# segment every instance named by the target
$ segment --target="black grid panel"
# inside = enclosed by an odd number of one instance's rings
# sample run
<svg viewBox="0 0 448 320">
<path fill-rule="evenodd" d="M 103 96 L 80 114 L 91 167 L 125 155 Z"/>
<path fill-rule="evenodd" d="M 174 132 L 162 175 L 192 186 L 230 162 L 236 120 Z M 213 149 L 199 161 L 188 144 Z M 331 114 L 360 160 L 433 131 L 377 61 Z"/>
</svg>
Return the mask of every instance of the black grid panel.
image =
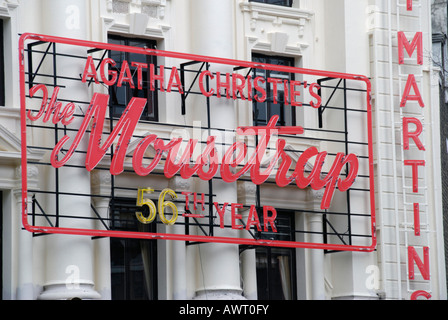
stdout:
<svg viewBox="0 0 448 320">
<path fill-rule="evenodd" d="M 314 206 L 292 207 L 276 207 L 277 210 L 293 210 L 298 214 L 314 214 L 322 216 L 322 230 L 318 231 L 325 243 L 345 245 L 365 245 L 371 241 L 373 236 L 368 227 L 373 214 L 366 202 L 370 200 L 369 144 L 367 133 L 358 131 L 368 127 L 366 105 L 367 90 L 358 81 L 334 77 L 309 77 L 303 74 L 294 74 L 297 79 L 318 83 L 320 87 L 319 94 L 322 99 L 321 107 L 315 110 L 303 99 L 302 106 L 296 107 L 283 103 L 284 108 L 303 108 L 314 113 L 316 122 L 304 123 L 304 135 L 278 135 L 278 139 L 285 139 L 290 145 L 287 153 L 299 157 L 305 150 L 293 146 L 321 144 L 328 153 L 326 162 L 331 164 L 338 152 L 357 154 L 359 169 L 356 181 L 347 192 L 335 192 L 332 206 L 324 211 Z M 95 225 L 102 229 L 111 230 L 126 222 L 113 220 L 114 215 L 104 216 L 96 206 L 95 200 L 102 199 L 113 203 L 124 194 L 133 194 L 137 197 L 138 187 L 145 187 L 144 180 L 136 176 L 132 166 L 126 166 L 120 176 L 109 174 L 110 161 L 115 152 L 113 144 L 106 153 L 104 158 L 94 170 L 109 176 L 109 190 L 100 194 L 73 192 L 61 189 L 60 171 L 67 167 L 85 173 L 85 165 L 68 162 L 63 168 L 53 168 L 47 156 L 40 160 L 28 160 L 28 164 L 36 166 L 52 180 L 46 188 L 29 189 L 28 193 L 33 195 L 30 214 L 33 225 L 43 224 L 54 227 L 64 225 L 63 221 L 78 220 L 93 220 Z M 50 90 L 58 87 L 62 90 L 68 90 L 73 86 L 87 86 L 91 92 L 102 91 L 106 86 L 102 81 L 82 83 L 82 74 L 60 74 L 60 64 L 69 61 L 85 66 L 88 56 L 92 56 L 97 70 L 104 58 L 110 55 L 107 49 L 85 48 L 85 54 L 72 54 L 66 50 L 60 50 L 58 43 L 43 41 L 29 41 L 25 49 L 26 61 L 27 106 L 35 115 L 39 109 L 39 93 L 30 98 L 29 89 L 38 84 L 43 84 Z M 225 132 L 235 134 L 236 129 L 225 129 L 212 127 L 217 91 L 207 98 L 198 88 L 200 73 L 207 69 L 214 78 L 222 66 L 215 61 L 186 60 L 171 58 L 172 66 L 164 65 L 167 76 L 175 66 L 179 71 L 183 92 L 174 87 L 169 93 L 157 86 L 158 102 L 163 95 L 178 95 L 178 113 L 187 116 L 201 99 L 206 123 L 199 128 L 181 123 L 168 123 L 140 119 L 137 127 L 160 131 L 171 129 L 198 129 L 210 132 Z M 185 196 L 175 189 L 179 197 L 171 200 L 178 206 L 180 216 L 187 214 L 185 218 L 177 220 L 176 225 L 184 225 L 183 232 L 187 235 L 195 233 L 206 236 L 214 236 L 220 229 L 220 222 L 214 204 L 217 195 L 215 185 L 221 176 L 217 175 L 206 182 L 205 201 L 206 210 L 199 216 L 188 216 L 194 212 L 185 211 Z M 80 128 L 70 125 L 53 124 L 27 120 L 27 149 L 50 153 L 56 143 L 66 134 L 75 134 Z M 281 194 L 287 189 L 300 190 L 293 184 L 284 188 L 278 187 L 271 176 L 264 184 L 255 186 L 252 203 L 245 203 L 241 211 L 249 210 L 255 204 L 259 217 L 263 217 L 264 189 Z M 91 211 L 87 216 L 69 215 L 60 211 L 60 202 L 66 196 L 90 199 Z M 76 107 L 75 118 L 82 120 L 90 100 L 62 96 L 57 99 L 63 104 L 74 103 Z M 257 65 L 235 65 L 231 73 L 256 78 Z M 297 238 L 307 238 L 317 232 L 308 230 L 306 226 L 291 225 L 287 231 L 295 234 Z M 248 232 L 249 236 L 258 239 L 274 239 L 280 236 L 271 232 L 257 232 L 254 225 Z M 107 117 L 104 126 L 104 137 L 109 136 L 119 119 Z M 136 218 L 134 212 L 147 209 L 132 204 L 127 208 L 120 208 L 130 213 L 127 217 L 135 224 Z M 154 193 L 148 195 L 157 206 L 158 196 L 163 189 L 154 185 Z M 257 140 L 246 139 L 248 154 L 256 148 Z M 156 182 L 163 178 L 163 171 L 156 169 L 150 175 Z M 133 134 L 131 142 L 145 138 L 141 130 Z M 238 96 L 234 100 L 239 105 L 252 106 Z M 80 147 L 74 152 L 82 157 L 86 155 L 87 150 Z M 131 185 L 121 177 L 134 177 L 135 185 Z M 252 183 L 248 175 L 242 177 L 237 181 Z M 147 155 L 144 160 L 149 162 L 157 155 Z M 125 162 L 132 162 L 132 154 L 127 154 Z M 341 178 L 350 171 L 348 167 L 341 173 Z M 160 137 L 165 143 L 169 143 L 170 137 Z M 232 225 L 226 224 L 225 229 L 231 229 Z M 156 219 L 155 224 L 162 225 L 160 220 Z M 207 82 L 205 86 L 209 90 L 211 84 Z M 245 226 L 246 221 L 242 220 L 238 222 Z M 203 149 L 207 141 L 201 141 Z M 69 150 L 61 149 L 61 155 Z M 306 169 L 308 173 L 312 170 L 312 166 Z M 191 182 L 200 178 L 193 176 Z M 322 177 L 328 173 L 323 170 Z M 158 109 L 166 107 L 160 104 Z M 266 150 L 276 149 L 270 146 Z M 167 209 L 168 218 L 171 210 Z M 84 138 L 87 145 L 87 134 Z"/>
</svg>

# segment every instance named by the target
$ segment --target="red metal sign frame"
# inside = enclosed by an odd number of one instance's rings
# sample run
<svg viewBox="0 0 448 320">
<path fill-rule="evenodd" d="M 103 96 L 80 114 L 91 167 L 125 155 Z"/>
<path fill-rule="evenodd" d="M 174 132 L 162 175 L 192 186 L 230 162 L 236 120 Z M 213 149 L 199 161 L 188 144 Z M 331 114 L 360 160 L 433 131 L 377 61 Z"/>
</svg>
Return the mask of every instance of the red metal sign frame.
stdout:
<svg viewBox="0 0 448 320">
<path fill-rule="evenodd" d="M 368 160 L 369 182 L 371 244 L 366 246 L 287 241 L 260 239 L 238 238 L 211 236 L 175 234 L 165 233 L 151 233 L 109 230 L 70 228 L 31 225 L 28 220 L 28 196 L 27 163 L 26 85 L 25 60 L 25 41 L 30 40 L 52 42 L 69 45 L 107 50 L 123 51 L 141 54 L 221 64 L 251 68 L 261 68 L 259 64 L 252 62 L 173 52 L 116 45 L 111 44 L 28 33 L 24 33 L 19 40 L 20 85 L 21 142 L 22 188 L 22 223 L 24 228 L 30 232 L 37 233 L 49 233 L 109 237 L 174 240 L 199 242 L 226 243 L 280 247 L 307 248 L 349 251 L 373 251 L 376 247 L 376 237 L 374 172 L 372 134 L 372 114 L 370 96 L 371 84 L 368 78 L 361 75 L 340 73 L 272 65 L 263 65 L 262 67 L 271 70 L 323 77 L 331 77 L 364 82 L 366 87 L 366 104 L 368 147 Z"/>
</svg>

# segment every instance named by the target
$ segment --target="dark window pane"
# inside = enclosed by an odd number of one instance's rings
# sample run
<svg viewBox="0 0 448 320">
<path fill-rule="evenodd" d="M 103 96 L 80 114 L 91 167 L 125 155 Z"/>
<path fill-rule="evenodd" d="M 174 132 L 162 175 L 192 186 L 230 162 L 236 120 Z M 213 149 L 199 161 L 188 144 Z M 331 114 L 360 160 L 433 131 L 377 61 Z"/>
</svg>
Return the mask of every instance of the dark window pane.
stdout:
<svg viewBox="0 0 448 320">
<path fill-rule="evenodd" d="M 3 26 L 3 20 L 0 19 L 0 36 L 1 34 L 0 43 L 0 106 L 4 106 L 5 104 L 5 86 L 4 61 L 4 46 L 3 41 L 4 43 Z"/>
<path fill-rule="evenodd" d="M 258 290 L 258 299 L 263 300 L 292 300 L 296 298 L 295 257 L 295 249 L 291 248 L 259 247 L 256 250 L 257 286 Z M 279 211 L 276 222 L 277 232 L 264 232 L 258 233 L 262 238 L 289 241 L 294 241 L 294 212 L 290 211 Z"/>
<path fill-rule="evenodd" d="M 275 5 L 286 6 L 291 7 L 292 5 L 292 1 L 294 0 L 250 0 L 250 2 L 257 2 L 269 4 Z"/>
<path fill-rule="evenodd" d="M 119 238 L 110 238 L 111 252 L 111 265 L 112 299 L 117 300 L 153 300 L 157 299 L 157 244 L 156 240 L 125 239 Z M 117 199 L 111 202 L 110 210 L 111 214 L 111 229 L 115 230 L 155 232 L 155 223 L 150 225 L 143 225 L 139 223 L 135 217 L 135 199 Z"/>
<path fill-rule="evenodd" d="M 255 125 L 266 125 L 273 115 L 279 115 L 279 119 L 277 125 L 287 126 L 291 126 L 295 125 L 295 107 L 290 106 L 285 99 L 284 81 L 289 81 L 294 80 L 292 75 L 290 73 L 270 70 L 255 69 L 253 77 L 261 76 L 265 79 L 271 78 L 278 79 L 279 83 L 266 83 L 261 86 L 266 90 L 267 97 L 266 101 L 262 103 L 256 102 L 253 103 L 253 116 Z M 253 54 L 252 61 L 260 63 L 287 66 L 294 66 L 294 60 L 290 58 L 269 56 L 258 54 Z M 274 93 L 276 89 L 277 94 L 275 96 L 277 101 L 274 101 Z"/>
<path fill-rule="evenodd" d="M 120 117 L 132 97 L 147 98 L 147 103 L 142 114 L 142 119 L 157 121 L 158 119 L 157 104 L 157 91 L 149 91 L 149 67 L 151 63 L 157 66 L 157 57 L 133 53 L 112 51 L 108 55 L 117 63 L 114 69 L 119 74 L 122 64 L 125 59 L 128 62 L 130 71 L 133 80 L 134 88 L 125 81 L 120 88 L 115 85 L 109 88 L 111 99 L 112 112 L 114 117 Z M 131 39 L 113 35 L 109 35 L 109 43 L 120 45 L 139 47 L 155 48 L 156 44 L 155 41 L 140 39 Z M 142 88 L 138 89 L 138 76 L 137 67 L 132 66 L 132 62 L 143 63 L 147 65 L 147 68 L 142 68 Z"/>
</svg>

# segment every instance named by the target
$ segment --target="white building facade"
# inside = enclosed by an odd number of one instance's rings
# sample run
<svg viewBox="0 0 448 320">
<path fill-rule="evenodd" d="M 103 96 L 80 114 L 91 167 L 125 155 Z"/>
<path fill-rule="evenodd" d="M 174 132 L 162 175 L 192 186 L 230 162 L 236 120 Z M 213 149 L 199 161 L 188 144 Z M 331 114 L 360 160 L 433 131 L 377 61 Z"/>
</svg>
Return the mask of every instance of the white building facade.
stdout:
<svg viewBox="0 0 448 320">
<path fill-rule="evenodd" d="M 219 0 L 0 0 L 3 43 L 3 82 L 0 112 L 0 178 L 2 225 L 2 298 L 6 300 L 65 299 L 150 299 L 154 300 L 247 299 L 323 300 L 338 299 L 447 299 L 447 293 L 442 199 L 439 70 L 432 58 L 431 0 L 291 0 L 277 1 Z M 254 148 L 257 135 L 235 136 L 236 128 L 265 126 L 278 114 L 277 128 L 304 128 L 303 135 L 280 137 L 293 164 L 313 173 L 313 161 L 302 161 L 303 150 L 327 150 L 329 157 L 319 173 L 333 172 L 336 153 L 343 152 L 346 167 L 333 194 L 328 195 L 331 182 L 321 186 L 277 185 L 275 175 L 280 169 L 267 148 L 262 168 L 276 166 L 264 183 L 255 184 L 251 172 L 229 183 L 217 174 L 213 179 L 186 178 L 177 172 L 170 178 L 160 162 L 150 174 L 137 174 L 135 160 L 140 149 L 142 157 L 157 158 L 159 149 L 150 144 L 142 151 L 141 140 L 153 133 L 167 144 L 173 137 L 196 138 L 204 148 L 210 136 L 216 137 L 220 158 L 234 141 L 241 141 Z M 147 101 L 124 154 L 123 171 L 112 175 L 109 169 L 119 151 L 116 141 L 92 170 L 86 170 L 87 137 L 79 142 L 79 148 L 61 168 L 53 166 L 52 150 L 65 134 L 73 140 L 89 111 L 88 106 L 95 93 L 109 96 L 108 116 L 103 126 L 103 144 L 134 96 Z M 32 85 L 46 84 L 49 102 L 56 87 L 60 89 L 58 99 L 64 107 L 73 102 L 74 121 L 67 125 L 38 119 L 39 103 L 30 93 Z M 174 216 L 161 217 L 159 205 L 154 223 L 141 223 L 147 213 L 135 214 L 146 200 L 162 203 L 159 196 L 166 189 L 174 190 L 180 200 L 174 203 L 179 213 L 175 224 L 165 223 Z M 278 80 L 263 85 L 267 98 L 259 103 L 246 85 L 238 92 L 231 80 L 224 80 L 220 89 L 217 72 Z M 90 41 L 88 46 L 51 44 L 31 37 L 19 56 L 19 41 L 24 33 Z M 54 228 L 101 231 L 85 235 L 26 230 L 21 222 L 25 202 L 30 224 Z M 142 55 L 117 50 L 96 50 L 92 42 L 159 50 L 161 55 Z M 106 85 L 100 67 L 106 56 L 116 63 L 119 84 Z M 235 237 L 241 240 L 253 236 L 262 242 L 189 240 L 185 236 Z M 260 225 L 271 230 L 258 238 L 252 205 L 259 209 Z M 194 60 L 195 55 L 219 58 L 210 62 L 211 69 Z M 262 207 L 275 209 L 277 219 L 271 224 Z M 144 63 L 143 83 L 130 83 L 140 71 Z M 343 188 L 355 166 L 357 171 L 356 181 Z M 23 100 L 34 110 L 24 121 Z M 146 192 L 140 202 L 137 188 L 153 188 L 154 193 Z M 160 236 L 135 238 L 130 233 L 154 233 Z M 271 246 L 272 240 L 301 245 Z M 108 236 L 108 232 L 130 232 L 128 236 Z M 300 81 L 302 88 L 294 94 L 291 84 Z M 159 87 L 152 91 L 150 87 L 155 73 Z M 207 79 L 214 90 L 201 91 Z M 247 223 L 252 222 L 253 234 L 245 232 Z M 165 78 L 160 81 L 161 65 L 166 67 Z M 286 69 L 264 68 L 265 64 L 282 66 Z M 19 77 L 23 60 L 25 81 Z M 255 62 L 249 66 L 238 65 L 238 61 Z M 42 94 L 44 89 L 36 89 L 33 94 Z M 93 69 L 87 62 L 93 56 Z M 290 101 L 275 101 L 276 96 Z"/>
</svg>

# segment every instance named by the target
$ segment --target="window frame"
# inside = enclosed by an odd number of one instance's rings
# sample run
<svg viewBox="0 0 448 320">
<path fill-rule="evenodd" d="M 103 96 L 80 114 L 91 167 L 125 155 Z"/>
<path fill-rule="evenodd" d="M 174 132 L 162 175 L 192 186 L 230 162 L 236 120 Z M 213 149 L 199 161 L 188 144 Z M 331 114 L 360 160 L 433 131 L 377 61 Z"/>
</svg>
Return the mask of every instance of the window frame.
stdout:
<svg viewBox="0 0 448 320">
<path fill-rule="evenodd" d="M 147 55 L 146 58 L 146 62 L 148 65 L 148 70 L 143 72 L 143 76 L 147 80 L 143 79 L 144 86 L 142 90 L 138 90 L 137 88 L 132 88 L 126 84 L 121 87 L 125 92 L 126 99 L 125 100 L 125 104 L 114 103 L 114 98 L 117 102 L 116 95 L 117 86 L 116 85 L 109 87 L 110 102 L 111 114 L 113 118 L 119 118 L 132 97 L 138 96 L 134 93 L 139 93 L 139 91 L 145 91 L 145 97 L 148 101 L 143 112 L 142 113 L 141 120 L 154 121 L 159 121 L 158 102 L 158 88 L 152 92 L 149 88 L 149 64 L 154 64 L 157 70 L 158 65 L 157 60 L 157 56 Z M 119 44 L 129 46 L 131 42 L 139 42 L 144 46 L 152 49 L 156 49 L 156 42 L 155 40 L 140 38 L 134 38 L 121 35 L 112 34 L 108 34 L 108 43 L 119 41 Z M 135 68 L 131 66 L 131 61 L 130 57 L 132 53 L 126 52 L 119 52 L 124 55 L 124 59 L 120 61 L 115 61 L 117 64 L 117 72 L 120 71 L 121 62 L 124 60 L 128 61 L 132 74 Z M 154 111 L 150 113 L 148 108 L 152 105 Z M 117 111 L 118 107 L 122 109 Z"/>
<path fill-rule="evenodd" d="M 141 300 L 145 299 L 154 300 L 158 300 L 157 240 L 124 238 L 116 238 L 110 237 L 110 244 L 111 284 L 111 292 L 112 300 Z M 110 228 L 114 230 L 131 231 L 136 231 L 140 228 L 145 228 L 145 232 L 155 232 L 157 227 L 155 223 L 144 225 L 137 221 L 134 210 L 136 210 L 135 199 L 114 197 L 111 201 L 109 209 L 110 211 Z M 150 274 L 150 279 L 149 292 L 145 292 L 145 296 L 135 296 L 139 293 L 131 290 L 136 288 L 131 284 L 133 277 L 132 270 L 136 265 L 132 263 L 130 250 L 137 248 L 141 250 L 143 245 L 147 245 L 148 253 L 148 266 Z M 121 277 L 124 285 L 124 290 L 120 291 L 114 285 L 114 270 L 121 267 L 124 272 L 116 272 L 115 276 Z M 122 215 L 128 215 L 133 218 L 122 220 Z M 118 263 L 114 264 L 114 260 L 120 262 L 123 256 L 123 265 Z M 145 266 L 144 259 L 140 251 L 143 267 Z"/>
<path fill-rule="evenodd" d="M 6 100 L 5 76 L 5 64 L 4 43 L 4 20 L 0 18 L 0 32 L 1 36 L 0 43 L 0 106 L 5 106 Z"/>
<path fill-rule="evenodd" d="M 275 5 L 287 7 L 292 7 L 293 0 L 249 0 L 249 2 L 255 2 L 267 4 L 271 5 Z M 276 2 L 282 2 L 280 3 L 274 3 Z"/>
<path fill-rule="evenodd" d="M 279 282 L 271 280 L 275 278 L 277 271 L 274 267 L 274 259 L 279 256 L 287 256 L 290 258 L 288 262 L 291 291 L 290 300 L 297 300 L 297 276 L 296 272 L 297 268 L 296 263 L 296 252 L 295 248 L 286 248 L 266 246 L 260 246 L 255 249 L 257 276 L 257 289 L 258 299 L 267 300 L 285 300 L 286 296 L 280 297 L 276 294 L 279 290 L 278 286 Z M 257 235 L 261 238 L 265 239 L 286 240 L 295 241 L 295 212 L 291 210 L 277 210 L 277 233 L 269 232 L 257 232 Z M 263 254 L 266 258 L 266 272 L 263 272 L 259 262 L 262 258 Z M 287 223 L 278 223 L 281 221 Z"/>
<path fill-rule="evenodd" d="M 3 208 L 4 204 L 3 191 L 0 190 L 0 263 L 1 261 L 0 270 L 0 284 L 2 289 L 0 292 L 0 300 L 3 300 L 3 291 L 4 285 L 3 278 L 4 272 L 3 274 L 4 269 L 3 252 L 3 244 L 4 246 L 3 237 L 3 228 L 4 230 L 3 221 Z"/>
<path fill-rule="evenodd" d="M 271 112 L 273 107 L 273 101 L 269 99 L 270 95 L 270 86 L 266 82 L 266 101 L 261 103 L 254 100 L 252 104 L 253 112 L 253 122 L 255 126 L 262 125 L 267 125 L 270 117 L 276 113 Z M 290 113 L 291 123 L 288 123 L 285 116 L 285 113 L 280 115 L 277 125 L 280 126 L 295 126 L 297 122 L 296 117 L 296 108 L 290 105 L 285 105 L 285 103 L 281 103 L 278 101 L 277 105 L 280 105 L 280 109 L 284 112 L 289 109 Z M 289 66 L 294 67 L 295 61 L 293 57 L 278 56 L 274 55 L 270 55 L 259 53 L 252 53 L 252 61 L 255 61 L 257 59 L 261 59 L 265 60 L 259 63 L 273 64 L 271 60 L 282 60 L 285 62 L 289 63 Z M 257 114 L 260 105 L 262 106 L 266 105 L 266 121 L 260 121 Z M 265 77 L 269 78 L 272 71 L 267 69 L 262 72 L 266 72 Z M 289 81 L 294 81 L 295 79 L 294 74 L 289 73 Z M 258 70 L 254 69 L 253 74 L 254 79 L 257 75 L 257 71 Z"/>
</svg>

